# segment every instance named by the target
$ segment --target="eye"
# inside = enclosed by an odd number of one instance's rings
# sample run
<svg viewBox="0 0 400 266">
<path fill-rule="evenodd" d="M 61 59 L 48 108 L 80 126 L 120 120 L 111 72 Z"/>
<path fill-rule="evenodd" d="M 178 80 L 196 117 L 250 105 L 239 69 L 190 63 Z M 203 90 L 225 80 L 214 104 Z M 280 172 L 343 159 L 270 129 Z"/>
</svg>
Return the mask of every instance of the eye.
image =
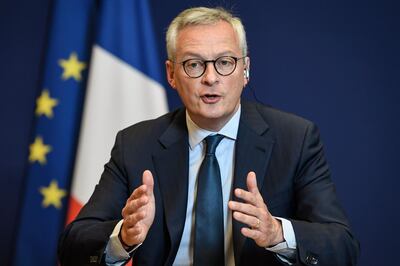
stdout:
<svg viewBox="0 0 400 266">
<path fill-rule="evenodd" d="M 217 60 L 216 62 L 219 67 L 226 68 L 232 68 L 230 67 L 234 66 L 235 62 L 233 58 L 227 57 L 222 57 L 218 59 Z"/>
<path fill-rule="evenodd" d="M 200 69 L 204 66 L 203 65 L 202 61 L 198 60 L 188 60 L 185 64 L 185 68 L 192 70 L 195 70 Z"/>
</svg>

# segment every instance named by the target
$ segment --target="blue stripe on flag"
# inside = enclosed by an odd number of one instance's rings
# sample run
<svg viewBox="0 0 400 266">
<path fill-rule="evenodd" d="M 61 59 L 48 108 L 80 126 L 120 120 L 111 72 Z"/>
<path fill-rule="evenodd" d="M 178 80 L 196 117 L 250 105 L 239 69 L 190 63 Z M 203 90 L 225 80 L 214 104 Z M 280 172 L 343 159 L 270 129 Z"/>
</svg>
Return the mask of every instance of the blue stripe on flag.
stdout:
<svg viewBox="0 0 400 266">
<path fill-rule="evenodd" d="M 101 1 L 99 20 L 99 28 L 101 29 L 97 38 L 97 43 L 102 47 L 159 83 L 163 85 L 163 79 L 160 72 L 159 65 L 160 59 L 156 53 L 157 49 L 153 33 L 153 29 L 148 2 L 147 0 L 128 1 L 124 0 L 115 0 L 111 1 Z"/>
</svg>

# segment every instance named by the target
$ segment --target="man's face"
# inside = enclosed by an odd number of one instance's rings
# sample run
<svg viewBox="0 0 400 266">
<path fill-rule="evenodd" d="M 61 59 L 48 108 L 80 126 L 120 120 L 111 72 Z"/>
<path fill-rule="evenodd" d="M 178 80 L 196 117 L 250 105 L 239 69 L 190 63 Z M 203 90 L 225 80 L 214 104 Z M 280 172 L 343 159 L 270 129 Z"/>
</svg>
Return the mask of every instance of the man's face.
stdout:
<svg viewBox="0 0 400 266">
<path fill-rule="evenodd" d="M 199 126 L 205 129 L 216 131 L 222 128 L 233 115 L 239 106 L 241 93 L 248 81 L 244 74 L 245 68 L 249 66 L 249 58 L 245 58 L 237 61 L 237 65 L 235 70 L 230 76 L 222 76 L 217 73 L 212 63 L 208 63 L 204 74 L 197 78 L 192 78 L 187 75 L 184 70 L 182 64 L 166 61 L 168 83 L 175 89 L 176 89 L 189 113 L 192 120 Z M 242 57 L 242 52 L 240 48 L 238 39 L 231 25 L 225 21 L 221 21 L 213 25 L 203 25 L 189 26 L 181 30 L 177 36 L 176 47 L 175 62 L 181 62 L 189 59 L 214 60 L 219 57 L 224 56 Z"/>
</svg>

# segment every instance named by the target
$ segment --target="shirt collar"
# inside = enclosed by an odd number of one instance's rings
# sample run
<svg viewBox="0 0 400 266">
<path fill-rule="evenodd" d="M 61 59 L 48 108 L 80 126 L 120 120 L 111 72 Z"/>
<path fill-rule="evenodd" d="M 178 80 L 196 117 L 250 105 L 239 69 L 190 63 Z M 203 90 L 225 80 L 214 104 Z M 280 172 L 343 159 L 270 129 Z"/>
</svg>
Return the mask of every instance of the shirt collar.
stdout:
<svg viewBox="0 0 400 266">
<path fill-rule="evenodd" d="M 204 138 L 210 135 L 215 134 L 220 134 L 224 136 L 233 140 L 236 140 L 238 131 L 240 117 L 241 111 L 241 104 L 238 109 L 232 117 L 224 126 L 220 131 L 216 132 L 206 130 L 199 127 L 198 125 L 194 123 L 186 109 L 186 122 L 188 131 L 190 148 L 192 149 L 201 142 L 202 142 Z"/>
</svg>

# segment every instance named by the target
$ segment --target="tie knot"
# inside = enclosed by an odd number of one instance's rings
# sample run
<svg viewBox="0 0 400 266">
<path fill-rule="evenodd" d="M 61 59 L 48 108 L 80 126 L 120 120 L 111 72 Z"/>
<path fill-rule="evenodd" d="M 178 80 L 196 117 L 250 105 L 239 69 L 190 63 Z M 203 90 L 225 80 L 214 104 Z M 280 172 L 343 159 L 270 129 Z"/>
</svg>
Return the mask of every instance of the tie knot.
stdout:
<svg viewBox="0 0 400 266">
<path fill-rule="evenodd" d="M 220 142 L 224 137 L 223 135 L 218 134 L 216 135 L 211 135 L 205 138 L 206 144 L 206 154 L 215 154 L 216 147 L 217 147 Z"/>
</svg>

